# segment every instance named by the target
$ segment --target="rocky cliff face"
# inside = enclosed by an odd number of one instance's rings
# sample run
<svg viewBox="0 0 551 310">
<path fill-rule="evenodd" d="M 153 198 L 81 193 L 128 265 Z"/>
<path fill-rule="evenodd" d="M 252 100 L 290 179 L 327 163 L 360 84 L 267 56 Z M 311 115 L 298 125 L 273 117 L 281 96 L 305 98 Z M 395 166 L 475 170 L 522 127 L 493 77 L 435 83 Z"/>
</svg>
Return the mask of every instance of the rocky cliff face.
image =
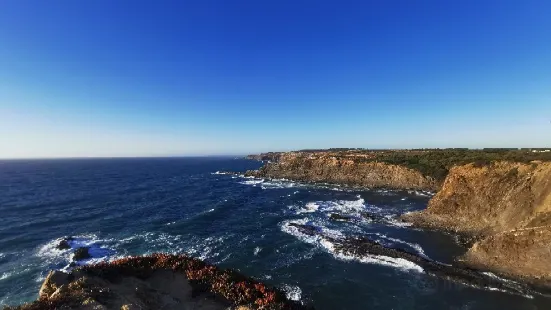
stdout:
<svg viewBox="0 0 551 310">
<path fill-rule="evenodd" d="M 406 215 L 407 219 L 421 226 L 450 229 L 459 232 L 480 235 L 486 235 L 521 228 L 551 225 L 551 163 L 536 163 L 528 164 L 505 162 L 497 162 L 488 166 L 478 167 L 472 164 L 452 168 L 439 192 L 431 199 L 426 210 Z"/>
<path fill-rule="evenodd" d="M 324 182 L 376 188 L 382 187 L 387 188 L 427 190 L 436 190 L 439 186 L 438 182 L 431 178 L 426 176 L 415 170 L 400 166 L 377 162 L 364 162 L 357 160 L 338 158 L 329 154 L 315 153 L 290 152 L 280 154 L 277 161 L 265 164 L 262 168 L 257 171 L 248 171 L 247 175 L 252 176 L 272 178 L 285 178 L 294 180 L 314 182 Z"/>
<path fill-rule="evenodd" d="M 197 259 L 182 255 L 153 254 L 149 256 L 124 258 L 113 262 L 81 267 L 69 273 L 54 270 L 47 276 L 39 292 L 39 299 L 35 302 L 8 309 L 34 310 L 57 309 L 121 309 L 125 310 L 138 309 L 170 309 L 239 310 L 264 309 L 306 309 L 301 304 L 288 300 L 284 293 L 233 271 L 220 269 Z"/>
<path fill-rule="evenodd" d="M 269 153 L 255 154 L 246 156 L 246 158 L 251 160 L 268 161 L 278 161 L 280 156 L 284 153 L 278 152 L 267 152 Z"/>
<path fill-rule="evenodd" d="M 470 265 L 536 281 L 551 281 L 551 265 L 549 261 L 551 254 L 551 163 L 534 162 L 529 164 L 506 162 L 497 162 L 485 167 L 477 167 L 473 164 L 455 167 L 451 169 L 441 189 L 431 200 L 426 210 L 405 215 L 404 219 L 412 222 L 418 226 L 437 228 L 473 235 L 479 239 L 461 260 Z"/>
<path fill-rule="evenodd" d="M 473 245 L 464 256 L 458 259 L 473 268 L 491 270 L 501 274 L 523 279 L 539 286 L 551 287 L 551 269 L 550 265 L 551 255 L 551 226 L 542 226 L 517 229 L 487 236 Z"/>
</svg>

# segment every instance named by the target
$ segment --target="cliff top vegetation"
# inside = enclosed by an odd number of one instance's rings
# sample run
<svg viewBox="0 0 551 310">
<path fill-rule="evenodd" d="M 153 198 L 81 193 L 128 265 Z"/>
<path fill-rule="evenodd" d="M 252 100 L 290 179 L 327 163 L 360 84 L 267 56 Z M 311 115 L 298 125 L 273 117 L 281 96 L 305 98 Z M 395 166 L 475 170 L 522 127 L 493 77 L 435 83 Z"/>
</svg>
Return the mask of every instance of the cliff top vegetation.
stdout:
<svg viewBox="0 0 551 310">
<path fill-rule="evenodd" d="M 324 156 L 329 156 L 341 159 L 351 159 L 357 162 L 371 162 L 375 161 L 404 166 L 418 171 L 439 181 L 443 181 L 452 166 L 473 163 L 478 166 L 488 165 L 492 162 L 497 161 L 508 161 L 525 163 L 529 163 L 533 161 L 551 161 L 551 151 L 545 148 L 529 149 L 501 148 L 469 149 L 461 148 L 452 148 L 448 149 L 421 149 L 399 150 L 379 150 L 357 149 L 304 150 L 296 152 L 291 152 L 298 156 L 311 157 Z M 284 153 L 268 153 L 270 158 L 277 160 Z"/>
</svg>

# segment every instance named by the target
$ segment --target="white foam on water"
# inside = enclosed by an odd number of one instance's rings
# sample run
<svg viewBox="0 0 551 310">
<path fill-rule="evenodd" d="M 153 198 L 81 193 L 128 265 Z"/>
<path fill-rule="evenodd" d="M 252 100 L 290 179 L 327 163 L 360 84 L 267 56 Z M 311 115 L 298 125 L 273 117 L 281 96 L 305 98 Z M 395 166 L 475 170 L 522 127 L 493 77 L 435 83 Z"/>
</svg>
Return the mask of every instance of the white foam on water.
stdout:
<svg viewBox="0 0 551 310">
<path fill-rule="evenodd" d="M 304 207 L 296 211 L 297 214 L 308 213 L 312 213 L 317 211 L 324 212 L 337 212 L 344 213 L 350 215 L 350 214 L 359 215 L 358 213 L 366 210 L 365 200 L 358 195 L 356 200 L 348 200 L 326 201 L 315 201 L 306 203 Z"/>
<path fill-rule="evenodd" d="M 374 235 L 384 239 L 395 243 L 399 243 L 404 244 L 413 249 L 421 256 L 426 257 L 424 258 L 429 258 L 425 253 L 423 249 L 420 245 L 416 243 L 412 243 L 396 238 L 388 237 L 387 235 L 380 233 L 374 233 Z"/>
<path fill-rule="evenodd" d="M 284 284 L 282 287 L 282 289 L 286 294 L 287 299 L 295 301 L 300 301 L 301 299 L 302 291 L 299 286 L 294 285 L 290 285 Z"/>
<path fill-rule="evenodd" d="M 102 244 L 112 241 L 99 239 L 95 234 L 74 235 L 72 240 L 66 240 L 70 247 L 70 249 L 59 250 L 57 247 L 64 238 L 55 239 L 40 247 L 35 254 L 35 256 L 39 257 L 48 265 L 52 264 L 57 265 L 66 265 L 60 270 L 67 271 L 73 268 L 69 263 L 73 262 L 74 251 L 81 247 L 88 247 L 88 252 L 91 257 L 87 259 L 79 260 L 74 262 L 77 266 L 97 263 L 105 261 L 109 261 L 123 257 L 116 254 L 116 251 L 110 248 L 103 247 Z"/>
<path fill-rule="evenodd" d="M 405 271 L 410 271 L 423 272 L 423 268 L 420 266 L 412 262 L 402 258 L 395 258 L 379 255 L 373 255 L 357 256 L 346 254 L 336 251 L 333 242 L 326 238 L 318 234 L 312 235 L 308 235 L 301 232 L 298 227 L 288 225 L 292 223 L 300 225 L 305 225 L 309 223 L 309 221 L 306 217 L 302 219 L 284 221 L 281 226 L 281 230 L 296 237 L 303 242 L 318 246 L 331 254 L 335 258 L 347 261 L 357 261 L 363 263 L 376 264 L 396 268 Z M 341 232 L 323 227 L 314 226 L 320 229 L 322 234 L 333 239 L 340 239 L 344 237 Z"/>
<path fill-rule="evenodd" d="M 417 195 L 415 196 L 426 197 L 431 197 L 435 195 L 435 193 L 428 191 L 419 190 L 416 190 L 412 191 L 408 191 L 408 193 L 413 194 Z"/>
<path fill-rule="evenodd" d="M 259 255 L 257 254 L 263 249 L 260 247 L 256 247 L 253 252 L 253 255 L 255 256 Z"/>
<path fill-rule="evenodd" d="M 492 291 L 496 291 L 510 294 L 513 292 L 506 290 L 502 289 L 493 287 L 486 287 L 485 290 Z M 519 292 L 518 291 L 518 295 L 519 295 L 528 299 L 534 299 L 534 296 L 529 294 L 523 294 Z"/>
<path fill-rule="evenodd" d="M 413 271 L 421 273 L 425 270 L 422 267 L 412 262 L 405 259 L 399 258 L 394 258 L 386 256 L 380 255 L 374 255 L 356 256 L 348 255 L 341 253 L 336 253 L 335 256 L 343 260 L 356 261 L 369 264 L 374 264 L 391 267 L 405 271 Z"/>
<path fill-rule="evenodd" d="M 13 273 L 14 272 L 4 272 L 4 274 L 3 272 L 1 276 L 0 274 L 0 280 L 4 280 L 10 277 Z"/>
<path fill-rule="evenodd" d="M 412 223 L 404 222 L 400 220 L 397 219 L 395 215 L 384 215 L 383 217 L 385 218 L 385 222 L 393 226 L 402 228 L 409 227 L 413 225 Z"/>
<path fill-rule="evenodd" d="M 249 179 L 251 180 L 246 180 L 238 183 L 245 185 L 251 185 L 255 186 L 264 182 L 264 179 Z"/>
<path fill-rule="evenodd" d="M 302 187 L 306 185 L 299 183 L 298 183 L 284 179 L 272 179 L 264 182 L 261 187 L 263 189 L 280 189 L 285 188 Z"/>
<path fill-rule="evenodd" d="M 378 193 L 379 195 L 386 196 L 394 196 L 398 195 L 398 194 L 396 190 L 386 189 L 375 189 L 374 191 Z"/>
<path fill-rule="evenodd" d="M 305 207 L 300 209 L 296 211 L 296 214 L 308 213 L 312 213 L 318 211 L 320 205 L 315 202 L 308 202 L 305 206 Z"/>
</svg>

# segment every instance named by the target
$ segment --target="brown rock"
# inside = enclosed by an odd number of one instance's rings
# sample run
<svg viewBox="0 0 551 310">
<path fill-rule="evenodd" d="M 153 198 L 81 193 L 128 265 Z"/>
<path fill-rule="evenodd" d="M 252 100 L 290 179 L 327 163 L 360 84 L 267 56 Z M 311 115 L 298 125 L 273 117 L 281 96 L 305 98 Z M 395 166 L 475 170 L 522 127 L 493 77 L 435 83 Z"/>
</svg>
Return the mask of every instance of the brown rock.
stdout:
<svg viewBox="0 0 551 310">
<path fill-rule="evenodd" d="M 69 274 L 65 273 L 61 271 L 50 271 L 46 277 L 39 291 L 39 298 L 47 298 L 59 289 L 61 286 L 68 285 L 69 281 Z"/>
</svg>

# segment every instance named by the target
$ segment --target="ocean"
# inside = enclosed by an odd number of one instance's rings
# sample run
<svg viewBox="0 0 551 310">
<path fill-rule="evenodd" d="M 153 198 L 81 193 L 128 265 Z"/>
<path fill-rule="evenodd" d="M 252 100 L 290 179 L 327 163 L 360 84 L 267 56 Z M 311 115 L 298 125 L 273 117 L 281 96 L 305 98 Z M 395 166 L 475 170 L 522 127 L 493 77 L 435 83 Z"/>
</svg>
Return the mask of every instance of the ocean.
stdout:
<svg viewBox="0 0 551 310">
<path fill-rule="evenodd" d="M 408 261 L 377 256 L 359 257 L 337 255 L 326 241 L 302 233 L 289 223 L 308 224 L 335 236 L 363 235 L 389 246 L 404 249 L 444 263 L 451 263 L 454 257 L 465 252 L 454 236 L 440 232 L 415 229 L 397 220 L 399 214 L 425 208 L 432 194 L 426 192 L 358 189 L 325 184 L 308 184 L 284 180 L 266 180 L 221 173 L 225 171 L 243 171 L 260 167 L 260 162 L 228 157 L 206 157 L 202 158 L 23 160 L 0 160 L 0 305 L 14 305 L 36 299 L 41 284 L 50 269 L 70 269 L 70 250 L 56 250 L 60 238 L 74 236 L 71 247 L 88 246 L 93 257 L 81 263 L 86 264 L 128 256 L 159 252 L 186 253 L 223 267 L 236 269 L 247 275 L 284 290 L 290 298 L 321 309 L 550 309 L 551 299 L 538 294 L 524 296 L 487 289 L 474 288 L 421 273 L 418 266 Z M 385 220 L 375 222 L 360 215 L 366 210 Z M 335 221 L 329 218 L 334 213 L 347 216 L 351 221 Z"/>
</svg>

